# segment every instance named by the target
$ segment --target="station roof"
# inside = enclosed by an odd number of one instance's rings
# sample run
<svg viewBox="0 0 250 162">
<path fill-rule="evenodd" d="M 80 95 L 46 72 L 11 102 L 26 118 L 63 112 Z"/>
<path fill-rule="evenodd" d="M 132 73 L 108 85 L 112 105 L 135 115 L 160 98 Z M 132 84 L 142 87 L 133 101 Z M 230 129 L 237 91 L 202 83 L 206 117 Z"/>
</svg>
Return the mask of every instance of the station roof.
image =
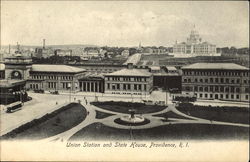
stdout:
<svg viewBox="0 0 250 162">
<path fill-rule="evenodd" d="M 178 70 L 173 66 L 166 66 L 166 69 L 169 70 Z"/>
<path fill-rule="evenodd" d="M 152 70 L 160 70 L 160 67 L 158 66 L 153 66 L 149 68 Z"/>
<path fill-rule="evenodd" d="M 107 76 L 139 76 L 148 77 L 152 75 L 149 71 L 148 73 L 148 70 L 142 69 L 121 69 L 123 70 L 116 71 L 112 73 L 106 74 L 104 75 Z"/>
<path fill-rule="evenodd" d="M 82 77 L 85 78 L 104 78 L 104 73 L 98 73 L 89 72 L 85 73 L 86 74 Z"/>
<path fill-rule="evenodd" d="M 31 71 L 36 72 L 55 72 L 70 73 L 76 73 L 85 72 L 86 70 L 84 69 L 71 66 L 65 65 L 55 65 L 39 64 L 33 64 L 32 67 Z"/>
<path fill-rule="evenodd" d="M 249 68 L 236 64 L 232 63 L 197 63 L 193 64 L 182 67 L 182 69 L 209 69 L 218 70 L 216 69 L 221 70 L 249 70 Z"/>
</svg>

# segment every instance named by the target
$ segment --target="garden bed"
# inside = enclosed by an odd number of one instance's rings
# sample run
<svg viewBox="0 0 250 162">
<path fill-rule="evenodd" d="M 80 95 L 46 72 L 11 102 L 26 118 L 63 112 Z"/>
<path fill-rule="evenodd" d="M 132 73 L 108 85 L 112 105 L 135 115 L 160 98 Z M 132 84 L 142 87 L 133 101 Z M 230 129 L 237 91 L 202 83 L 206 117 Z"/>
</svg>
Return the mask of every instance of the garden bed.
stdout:
<svg viewBox="0 0 250 162">
<path fill-rule="evenodd" d="M 98 111 L 96 109 L 96 119 L 102 119 L 113 115 L 115 114 L 112 114 L 104 112 Z"/>
<path fill-rule="evenodd" d="M 151 105 L 145 105 L 144 103 L 140 103 L 122 102 L 118 102 L 109 101 L 105 102 L 94 102 L 90 103 L 98 107 L 103 109 L 112 111 L 122 113 L 130 114 L 129 109 L 134 109 L 137 111 L 134 113 L 138 114 L 140 114 L 151 113 L 161 111 L 165 109 L 166 107 L 167 106 Z"/>
<path fill-rule="evenodd" d="M 148 129 L 131 130 L 129 129 L 119 129 L 106 126 L 100 123 L 94 123 L 84 128 L 75 134 L 70 138 L 71 141 L 78 140 L 108 140 L 106 141 L 113 140 L 249 140 L 249 128 L 244 127 L 230 126 L 219 125 L 203 124 L 176 124 L 166 125 Z"/>
<path fill-rule="evenodd" d="M 186 103 L 187 104 L 183 103 L 184 104 L 181 104 L 176 108 L 180 111 L 186 114 L 190 114 L 192 116 L 209 120 L 219 121 L 236 123 L 249 124 L 249 110 L 248 108 L 228 107 L 218 107 L 206 106 L 202 106 L 194 105 Z"/>
</svg>

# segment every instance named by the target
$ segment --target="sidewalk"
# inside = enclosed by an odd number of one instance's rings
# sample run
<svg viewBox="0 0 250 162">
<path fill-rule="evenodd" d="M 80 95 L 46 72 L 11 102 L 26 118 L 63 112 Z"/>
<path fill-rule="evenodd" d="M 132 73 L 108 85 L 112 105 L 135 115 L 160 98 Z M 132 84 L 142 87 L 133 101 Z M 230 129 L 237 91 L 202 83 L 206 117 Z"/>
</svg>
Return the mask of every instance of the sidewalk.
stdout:
<svg viewBox="0 0 250 162">
<path fill-rule="evenodd" d="M 229 106 L 238 107 L 242 107 L 249 108 L 249 103 L 245 102 L 237 102 L 229 101 L 213 100 L 196 100 L 198 101 L 194 102 L 194 105 L 207 106 L 211 105 L 212 106 Z"/>
<path fill-rule="evenodd" d="M 5 112 L 1 114 L 0 125 L 0 135 L 3 135 L 20 126 L 37 118 L 39 118 L 45 115 L 46 114 L 54 111 L 69 103 L 66 99 L 65 97 L 52 95 L 30 93 L 29 95 L 33 98 L 32 100 L 27 103 L 24 103 L 24 105 L 21 110 L 17 111 L 13 113 L 7 113 Z M 56 106 L 56 102 L 58 103 Z"/>
</svg>

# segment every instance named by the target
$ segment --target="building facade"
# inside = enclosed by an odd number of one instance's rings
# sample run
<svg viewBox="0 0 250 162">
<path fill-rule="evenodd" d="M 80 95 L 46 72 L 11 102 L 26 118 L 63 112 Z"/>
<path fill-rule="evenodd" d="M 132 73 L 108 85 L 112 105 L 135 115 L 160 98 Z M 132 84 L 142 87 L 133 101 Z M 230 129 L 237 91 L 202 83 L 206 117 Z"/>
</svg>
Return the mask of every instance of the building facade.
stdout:
<svg viewBox="0 0 250 162">
<path fill-rule="evenodd" d="M 56 49 L 54 53 L 56 54 L 54 55 L 61 56 L 72 56 L 72 50 L 70 49 Z"/>
<path fill-rule="evenodd" d="M 28 95 L 27 94 L 25 88 L 26 81 L 22 80 L 0 80 L 0 106 L 1 104 L 5 105 L 18 101 L 23 101 L 27 100 Z"/>
<path fill-rule="evenodd" d="M 0 80 L 5 79 L 5 65 L 0 63 Z"/>
<path fill-rule="evenodd" d="M 30 72 L 30 76 L 27 82 L 26 86 L 28 89 L 35 90 L 35 89 L 40 90 L 40 89 L 48 91 L 70 91 L 75 92 L 80 90 L 79 85 L 78 79 L 82 78 L 85 74 L 85 70 L 83 69 L 78 68 L 65 65 L 48 65 L 34 64 L 31 69 Z"/>
<path fill-rule="evenodd" d="M 90 72 L 86 73 L 83 77 L 78 80 L 79 82 L 79 90 L 83 92 L 93 92 L 104 93 L 104 76 L 101 74 L 88 73 Z"/>
<path fill-rule="evenodd" d="M 190 36 L 188 37 L 186 42 L 178 43 L 176 42 L 173 46 L 173 53 L 175 57 L 186 57 L 203 56 L 219 56 L 221 55 L 216 52 L 216 45 L 206 42 L 202 42 L 202 39 L 199 34 L 194 28 L 191 32 Z"/>
<path fill-rule="evenodd" d="M 129 57 L 129 50 L 126 49 L 122 51 L 121 54 L 121 55 L 125 57 Z"/>
<path fill-rule="evenodd" d="M 32 59 L 29 57 L 24 57 L 20 54 L 17 54 L 17 55 L 13 57 L 9 57 L 5 58 L 5 63 L 4 61 L 5 67 L 5 79 L 22 80 L 27 80 L 29 77 L 29 73 L 32 66 Z"/>
<path fill-rule="evenodd" d="M 236 64 L 230 63 L 194 63 L 196 64 L 189 65 L 182 68 L 183 73 L 182 80 L 182 93 L 185 94 L 195 95 L 199 99 L 215 99 L 233 101 L 244 101 L 249 102 L 249 69 L 245 67 Z"/>
<path fill-rule="evenodd" d="M 145 69 L 135 69 L 133 68 L 133 64 L 128 64 L 128 69 L 124 69 L 111 73 L 103 75 L 105 76 L 105 93 L 110 94 L 114 94 L 133 95 L 148 95 L 151 93 L 153 86 L 153 79 L 152 74 Z"/>
<path fill-rule="evenodd" d="M 181 93 L 181 75 L 177 72 L 176 68 L 172 67 L 160 66 L 154 66 L 150 68 L 150 72 L 152 73 L 153 77 L 153 84 L 154 88 L 160 88 L 164 90 L 166 90 L 170 92 L 177 93 Z"/>
</svg>

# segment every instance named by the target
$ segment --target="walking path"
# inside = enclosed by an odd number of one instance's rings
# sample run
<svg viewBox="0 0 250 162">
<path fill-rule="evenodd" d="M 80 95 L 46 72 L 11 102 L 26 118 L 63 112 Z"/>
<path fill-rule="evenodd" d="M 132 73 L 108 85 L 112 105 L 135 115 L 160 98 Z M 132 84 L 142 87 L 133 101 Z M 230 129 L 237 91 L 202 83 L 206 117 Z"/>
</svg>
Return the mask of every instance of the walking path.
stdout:
<svg viewBox="0 0 250 162">
<path fill-rule="evenodd" d="M 49 138 L 41 140 L 41 141 L 45 142 L 52 141 L 57 141 L 66 142 L 76 133 L 87 126 L 91 124 L 99 122 L 109 127 L 111 127 L 119 129 L 147 129 L 165 125 L 180 124 L 206 124 L 225 125 L 234 126 L 245 127 L 249 127 L 249 125 L 247 124 L 233 123 L 216 121 L 212 121 L 204 119 L 191 116 L 183 113 L 179 111 L 175 108 L 175 105 L 169 105 L 163 110 L 158 112 L 143 114 L 143 118 L 144 117 L 150 120 L 150 123 L 144 125 L 136 126 L 131 126 L 121 125 L 114 122 L 115 119 L 120 118 L 123 116 L 129 115 L 125 113 L 121 113 L 103 109 L 93 105 L 88 104 L 86 105 L 84 101 L 82 105 L 83 105 L 89 113 L 84 121 L 79 124 L 75 127 L 69 130 Z M 162 121 L 166 118 L 162 117 L 157 117 L 152 115 L 155 115 L 165 113 L 170 111 L 188 119 L 170 118 L 169 117 L 167 121 Z M 96 116 L 96 111 L 104 112 L 106 113 L 115 114 L 102 119 L 97 119 Z"/>
</svg>

